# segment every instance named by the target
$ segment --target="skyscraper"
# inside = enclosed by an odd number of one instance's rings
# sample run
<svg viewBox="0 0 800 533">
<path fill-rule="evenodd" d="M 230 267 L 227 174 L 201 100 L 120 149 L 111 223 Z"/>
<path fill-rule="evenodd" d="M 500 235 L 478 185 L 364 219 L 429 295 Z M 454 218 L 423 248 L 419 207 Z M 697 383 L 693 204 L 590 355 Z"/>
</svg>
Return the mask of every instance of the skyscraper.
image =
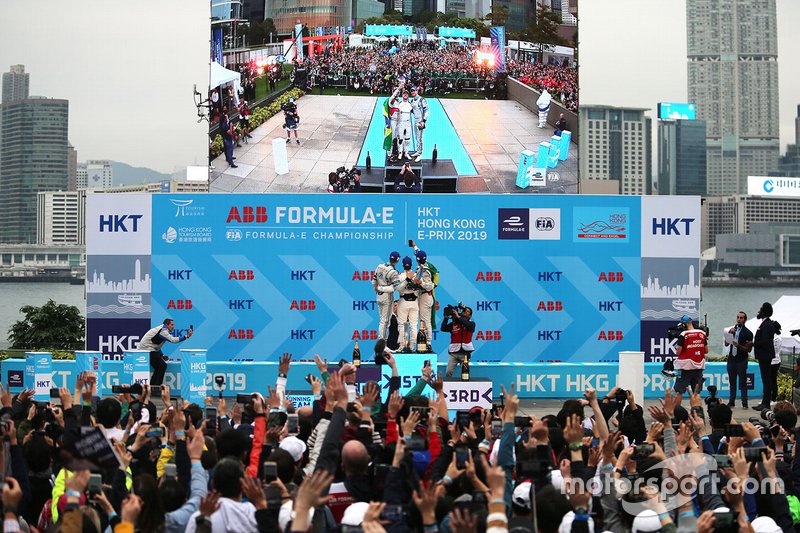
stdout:
<svg viewBox="0 0 800 533">
<path fill-rule="evenodd" d="M 2 104 L 16 100 L 26 99 L 29 95 L 29 74 L 25 72 L 24 65 L 11 65 L 10 71 L 2 74 Z"/>
<path fill-rule="evenodd" d="M 696 195 L 705 196 L 707 188 L 706 179 L 707 174 L 706 149 L 706 125 L 704 120 L 693 120 L 675 119 L 675 120 L 658 120 L 658 194 L 663 195 Z"/>
<path fill-rule="evenodd" d="M 0 104 L 0 119 L 2 126 L 0 133 L 0 219 L 0 243 L 36 243 L 37 192 L 42 191 L 68 190 L 69 163 L 67 131 L 68 127 L 68 100 L 35 97 Z"/>
<path fill-rule="evenodd" d="M 580 180 L 619 180 L 619 194 L 630 195 L 651 194 L 652 182 L 651 155 L 652 142 L 651 119 L 645 115 L 646 108 L 625 108 L 606 106 L 580 106 L 579 111 L 579 119 L 581 126 L 581 141 L 579 145 Z"/>
<path fill-rule="evenodd" d="M 776 0 L 749 2 L 738 0 L 687 0 L 688 100 L 697 104 L 698 119 L 705 120 L 707 125 L 707 193 L 711 196 L 746 193 L 748 175 L 763 175 L 777 166 L 779 151 L 779 127 Z"/>
</svg>

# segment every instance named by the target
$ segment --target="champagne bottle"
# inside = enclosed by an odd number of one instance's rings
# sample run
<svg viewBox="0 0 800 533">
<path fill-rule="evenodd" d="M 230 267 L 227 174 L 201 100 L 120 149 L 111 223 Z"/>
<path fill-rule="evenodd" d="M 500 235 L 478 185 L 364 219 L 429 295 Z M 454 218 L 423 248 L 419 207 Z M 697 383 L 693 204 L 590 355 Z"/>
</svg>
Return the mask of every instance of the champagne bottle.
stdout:
<svg viewBox="0 0 800 533">
<path fill-rule="evenodd" d="M 352 353 L 352 362 L 355 367 L 360 367 L 361 361 L 361 355 L 357 340 L 356 340 L 354 349 Z"/>
<path fill-rule="evenodd" d="M 366 168 L 368 171 L 371 170 L 372 166 L 371 159 L 371 155 L 369 151 L 368 151 L 366 159 Z"/>
<path fill-rule="evenodd" d="M 420 329 L 418 333 L 416 341 L 417 345 L 417 353 L 426 353 L 429 351 L 429 347 L 427 339 L 423 329 Z"/>
<path fill-rule="evenodd" d="M 465 354 L 462 362 L 461 377 L 461 381 L 470 381 L 469 364 L 469 354 Z"/>
<path fill-rule="evenodd" d="M 438 147 L 436 143 L 434 146 L 434 149 L 432 155 L 432 164 L 436 164 L 438 156 Z"/>
</svg>

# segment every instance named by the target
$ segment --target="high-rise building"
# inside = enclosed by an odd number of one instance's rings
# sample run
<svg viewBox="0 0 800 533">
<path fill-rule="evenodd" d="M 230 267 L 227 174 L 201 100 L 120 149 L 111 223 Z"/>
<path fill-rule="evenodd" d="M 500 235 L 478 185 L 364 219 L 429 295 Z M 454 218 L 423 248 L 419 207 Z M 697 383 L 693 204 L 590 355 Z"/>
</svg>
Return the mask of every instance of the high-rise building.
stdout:
<svg viewBox="0 0 800 533">
<path fill-rule="evenodd" d="M 698 118 L 707 122 L 707 192 L 712 196 L 746 193 L 748 175 L 758 176 L 776 168 L 779 154 L 779 126 L 776 0 L 749 2 L 738 0 L 687 0 L 688 100 L 697 104 Z"/>
<path fill-rule="evenodd" d="M 778 167 L 778 171 L 774 173 L 770 173 L 770 175 L 777 175 L 789 177 L 800 177 L 800 105 L 798 105 L 797 116 L 795 119 L 795 144 L 788 144 L 785 154 L 780 159 Z"/>
<path fill-rule="evenodd" d="M 658 194 L 663 195 L 691 195 L 706 196 L 706 126 L 703 120 L 658 120 Z"/>
<path fill-rule="evenodd" d="M 579 163 L 581 180 L 619 180 L 619 193 L 625 195 L 637 195 L 650 194 L 652 190 L 652 178 L 651 157 L 652 145 L 651 118 L 645 115 L 646 108 L 626 108 L 606 106 L 581 106 L 579 110 L 581 129 L 581 141 L 579 145 Z"/>
<path fill-rule="evenodd" d="M 272 19 L 279 34 L 284 35 L 291 34 L 295 26 L 299 22 L 311 28 L 337 26 L 351 26 L 352 20 L 352 0 L 266 0 L 265 17 Z"/>
<path fill-rule="evenodd" d="M 25 99 L 29 97 L 29 74 L 25 72 L 24 65 L 11 65 L 10 71 L 2 74 L 2 103 Z"/>
<path fill-rule="evenodd" d="M 68 146 L 68 191 L 77 191 L 77 152 L 73 146 L 70 143 Z"/>
<path fill-rule="evenodd" d="M 68 190 L 69 173 L 68 138 L 68 100 L 36 97 L 0 104 L 0 116 L 2 123 L 0 134 L 0 220 L 0 242 L 11 243 L 33 243 L 36 239 L 36 218 L 37 192 L 42 191 Z"/>
<path fill-rule="evenodd" d="M 80 191 L 38 192 L 37 197 L 37 236 L 36 243 L 46 245 L 85 244 L 85 193 Z"/>
<path fill-rule="evenodd" d="M 76 178 L 77 189 L 105 189 L 113 186 L 113 169 L 111 161 L 105 160 L 90 160 L 78 164 Z"/>
<path fill-rule="evenodd" d="M 757 223 L 780 224 L 800 224 L 800 198 L 765 197 L 745 195 L 734 195 L 722 197 L 708 197 L 704 200 L 701 212 L 703 220 L 701 225 L 703 249 L 715 246 L 717 235 L 737 233 L 741 234 L 750 233 L 752 225 Z"/>
</svg>

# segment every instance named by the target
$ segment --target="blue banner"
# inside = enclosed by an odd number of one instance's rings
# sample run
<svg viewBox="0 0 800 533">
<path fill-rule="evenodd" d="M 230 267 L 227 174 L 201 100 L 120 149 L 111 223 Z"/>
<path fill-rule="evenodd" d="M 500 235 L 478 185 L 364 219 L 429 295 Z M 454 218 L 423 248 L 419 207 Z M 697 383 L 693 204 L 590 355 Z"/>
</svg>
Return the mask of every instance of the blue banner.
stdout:
<svg viewBox="0 0 800 533">
<path fill-rule="evenodd" d="M 26 387 L 34 390 L 33 400 L 37 401 L 50 402 L 50 391 L 52 383 L 52 354 L 49 352 L 26 352 L 26 378 L 31 371 L 32 377 L 31 385 Z"/>
<path fill-rule="evenodd" d="M 505 72 L 506 70 L 505 48 L 506 44 L 505 35 L 505 26 L 492 26 L 490 29 L 490 34 L 491 44 L 495 57 L 495 70 L 498 72 Z"/>
<path fill-rule="evenodd" d="M 212 45 L 211 49 L 212 55 L 211 59 L 212 61 L 224 66 L 223 62 L 222 33 L 222 28 L 220 27 L 212 30 Z"/>
<path fill-rule="evenodd" d="M 587 387 L 593 387 L 601 394 L 606 394 L 616 383 L 620 369 L 618 363 L 551 364 L 545 363 L 473 363 L 470 368 L 473 381 L 491 380 L 493 398 L 499 398 L 501 383 L 508 388 L 513 383 L 521 399 L 550 398 L 579 398 Z M 239 393 L 266 392 L 267 384 L 275 384 L 278 374 L 278 363 L 219 363 L 209 362 L 206 367 L 205 383 L 208 391 L 217 390 L 214 384 L 216 376 L 225 376 L 224 395 L 229 398 Z M 644 399 L 663 397 L 665 389 L 674 385 L 674 379 L 661 375 L 662 363 L 645 363 L 644 382 Z M 319 376 L 315 363 L 311 361 L 292 362 L 286 389 L 294 395 L 303 395 L 307 401 L 311 391 L 304 377 L 310 373 Z M 728 399 L 730 384 L 725 363 L 708 363 L 704 372 L 705 386 L 717 385 L 719 398 Z M 53 386 L 74 388 L 77 373 L 74 361 L 55 360 L 53 364 Z M 103 385 L 109 390 L 114 385 L 131 382 L 125 380 L 121 361 L 106 361 L 102 377 Z M 179 363 L 169 363 L 163 384 L 175 395 L 180 395 L 181 368 Z M 758 364 L 750 361 L 746 374 L 749 397 L 759 400 L 763 391 L 760 379 L 756 379 Z M 25 361 L 21 359 L 8 359 L 0 362 L 0 370 L 4 381 L 24 370 Z M 402 386 L 406 391 L 410 383 L 412 387 L 421 371 L 421 363 L 419 368 L 400 372 Z M 445 372 L 446 358 L 440 357 L 437 372 Z M 390 375 L 389 367 L 384 365 L 380 373 Z M 398 354 L 398 363 L 407 355 Z M 431 388 L 426 388 L 423 394 L 431 393 Z M 20 392 L 15 387 L 11 393 Z"/>
<path fill-rule="evenodd" d="M 180 351 L 181 363 L 181 395 L 184 400 L 202 405 L 204 400 L 207 395 L 206 380 L 206 350 L 197 350 L 183 349 Z"/>
<path fill-rule="evenodd" d="M 366 25 L 366 30 L 365 34 L 368 36 L 410 36 L 414 35 L 414 27 L 409 25 Z"/>
<path fill-rule="evenodd" d="M 438 27 L 438 33 L 439 37 L 456 38 L 463 38 L 474 39 L 476 38 L 476 34 L 474 30 L 465 28 L 445 27 Z"/>
<path fill-rule="evenodd" d="M 123 383 L 148 385 L 150 380 L 150 371 L 149 352 L 140 350 L 127 350 L 124 352 L 123 365 L 123 376 L 122 381 Z"/>
<path fill-rule="evenodd" d="M 635 197 L 543 196 L 528 198 L 508 196 L 465 196 L 456 201 L 450 196 L 405 197 L 361 195 L 159 195 L 153 197 L 152 284 L 152 320 L 158 324 L 166 317 L 173 317 L 179 330 L 195 324 L 194 336 L 184 346 L 208 349 L 208 361 L 236 360 L 275 361 L 282 352 L 326 354 L 330 359 L 349 355 L 355 340 L 375 342 L 378 328 L 377 305 L 371 283 L 373 270 L 394 250 L 413 258 L 408 240 L 413 238 L 439 272 L 435 323 L 441 324 L 443 306 L 460 302 L 473 308 L 476 325 L 474 361 L 615 361 L 618 351 L 639 349 L 640 243 L 636 236 L 640 227 L 640 199 Z M 433 349 L 446 353 L 450 335 L 434 330 Z M 187 208 L 176 210 L 175 201 Z"/>
</svg>

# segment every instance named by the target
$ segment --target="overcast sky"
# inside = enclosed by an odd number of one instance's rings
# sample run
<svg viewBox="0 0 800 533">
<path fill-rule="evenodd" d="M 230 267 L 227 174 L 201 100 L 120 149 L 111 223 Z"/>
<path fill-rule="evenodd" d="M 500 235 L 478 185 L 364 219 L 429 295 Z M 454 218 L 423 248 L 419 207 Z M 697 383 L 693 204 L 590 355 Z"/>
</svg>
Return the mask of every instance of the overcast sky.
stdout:
<svg viewBox="0 0 800 533">
<path fill-rule="evenodd" d="M 69 139 L 78 152 L 78 160 L 109 159 L 168 173 L 189 165 L 207 163 L 207 123 L 198 124 L 192 94 L 193 84 L 208 90 L 209 2 L 201 0 L 136 0 L 120 1 L 98 0 L 0 0 L 0 18 L 3 22 L 0 71 L 7 72 L 11 64 L 23 64 L 30 75 L 30 95 L 69 99 Z"/>
<path fill-rule="evenodd" d="M 579 7 L 579 68 L 581 105 L 598 104 L 651 108 L 650 116 L 655 119 L 657 101 L 685 102 L 687 98 L 686 19 L 685 0 L 583 0 Z M 777 0 L 781 155 L 785 152 L 786 144 L 794 143 L 795 135 L 794 121 L 800 101 L 800 69 L 798 65 L 797 53 L 800 48 L 800 33 L 797 28 L 800 17 L 800 3 L 796 0 Z M 654 130 L 654 148 L 656 139 Z"/>
</svg>

